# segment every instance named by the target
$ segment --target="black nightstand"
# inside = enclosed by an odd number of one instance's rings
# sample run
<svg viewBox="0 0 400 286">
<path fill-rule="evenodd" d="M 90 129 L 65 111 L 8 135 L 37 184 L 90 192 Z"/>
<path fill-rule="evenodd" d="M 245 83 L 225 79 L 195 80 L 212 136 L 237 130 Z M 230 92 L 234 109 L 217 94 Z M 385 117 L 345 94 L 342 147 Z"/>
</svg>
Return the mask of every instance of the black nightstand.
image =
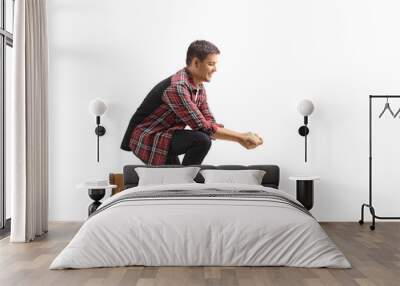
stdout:
<svg viewBox="0 0 400 286">
<path fill-rule="evenodd" d="M 77 187 L 77 188 L 82 189 L 87 189 L 89 197 L 94 201 L 93 203 L 89 205 L 88 210 L 88 216 L 90 216 L 101 204 L 100 200 L 104 197 L 106 190 L 106 189 L 118 187 L 115 185 L 102 185 L 104 186 L 88 185 L 83 184 L 78 186 Z"/>
<path fill-rule="evenodd" d="M 296 199 L 303 204 L 303 205 L 307 210 L 311 210 L 313 208 L 314 200 L 314 182 L 315 180 L 319 180 L 320 178 L 316 176 L 293 176 L 288 178 L 291 180 L 295 180 L 296 182 Z"/>
</svg>

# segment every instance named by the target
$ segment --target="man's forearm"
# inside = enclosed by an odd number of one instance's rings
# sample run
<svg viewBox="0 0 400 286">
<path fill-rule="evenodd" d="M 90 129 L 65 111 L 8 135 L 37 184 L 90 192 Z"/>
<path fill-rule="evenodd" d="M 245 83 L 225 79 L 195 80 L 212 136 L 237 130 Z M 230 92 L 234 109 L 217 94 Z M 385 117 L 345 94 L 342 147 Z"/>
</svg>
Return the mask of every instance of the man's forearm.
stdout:
<svg viewBox="0 0 400 286">
<path fill-rule="evenodd" d="M 238 142 L 243 138 L 243 134 L 232 130 L 221 127 L 218 127 L 218 128 L 214 134 L 214 137 L 217 139 L 229 140 L 230 141 Z"/>
</svg>

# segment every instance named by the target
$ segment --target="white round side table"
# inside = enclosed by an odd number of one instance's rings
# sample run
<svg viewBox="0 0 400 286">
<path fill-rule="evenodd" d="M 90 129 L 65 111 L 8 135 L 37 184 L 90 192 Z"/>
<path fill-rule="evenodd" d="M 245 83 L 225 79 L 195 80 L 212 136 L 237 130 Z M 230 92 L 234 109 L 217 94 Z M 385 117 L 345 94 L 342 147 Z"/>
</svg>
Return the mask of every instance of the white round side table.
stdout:
<svg viewBox="0 0 400 286">
<path fill-rule="evenodd" d="M 88 210 L 88 215 L 90 216 L 101 204 L 100 200 L 104 197 L 106 189 L 113 188 L 117 187 L 117 185 L 109 185 L 111 184 L 105 185 L 95 185 L 81 184 L 76 187 L 79 189 L 87 189 L 89 197 L 94 201 L 93 203 L 89 205 Z"/>
</svg>

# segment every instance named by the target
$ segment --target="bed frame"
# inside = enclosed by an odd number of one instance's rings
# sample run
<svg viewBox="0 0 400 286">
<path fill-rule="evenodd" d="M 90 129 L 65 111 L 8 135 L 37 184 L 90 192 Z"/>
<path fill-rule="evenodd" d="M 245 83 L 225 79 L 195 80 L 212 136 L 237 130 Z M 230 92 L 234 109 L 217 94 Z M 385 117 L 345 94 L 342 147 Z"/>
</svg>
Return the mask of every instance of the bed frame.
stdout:
<svg viewBox="0 0 400 286">
<path fill-rule="evenodd" d="M 110 183 L 118 186 L 112 190 L 112 196 L 128 188 L 136 187 L 139 181 L 139 177 L 134 169 L 137 167 L 141 167 L 156 168 L 162 167 L 167 168 L 175 168 L 188 167 L 183 165 L 161 165 L 157 166 L 145 165 L 126 165 L 123 169 L 123 173 L 109 173 L 109 179 Z M 196 166 L 201 168 L 201 170 L 206 169 L 233 170 L 241 170 L 254 169 L 267 171 L 262 180 L 262 186 L 270 187 L 278 189 L 279 185 L 280 171 L 277 165 L 210 165 L 189 165 L 192 166 Z M 200 173 L 198 173 L 194 180 L 198 183 L 204 183 L 204 179 Z"/>
</svg>

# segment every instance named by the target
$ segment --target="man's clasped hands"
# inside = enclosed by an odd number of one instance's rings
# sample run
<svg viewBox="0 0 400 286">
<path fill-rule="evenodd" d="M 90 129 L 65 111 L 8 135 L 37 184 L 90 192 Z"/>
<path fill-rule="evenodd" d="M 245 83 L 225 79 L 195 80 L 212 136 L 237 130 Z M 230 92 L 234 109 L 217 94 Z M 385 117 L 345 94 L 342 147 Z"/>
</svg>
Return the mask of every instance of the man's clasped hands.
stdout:
<svg viewBox="0 0 400 286">
<path fill-rule="evenodd" d="M 262 144 L 263 144 L 263 140 L 258 134 L 251 132 L 246 132 L 248 133 L 243 133 L 243 135 L 239 142 L 241 145 L 247 149 L 253 149 Z"/>
</svg>

